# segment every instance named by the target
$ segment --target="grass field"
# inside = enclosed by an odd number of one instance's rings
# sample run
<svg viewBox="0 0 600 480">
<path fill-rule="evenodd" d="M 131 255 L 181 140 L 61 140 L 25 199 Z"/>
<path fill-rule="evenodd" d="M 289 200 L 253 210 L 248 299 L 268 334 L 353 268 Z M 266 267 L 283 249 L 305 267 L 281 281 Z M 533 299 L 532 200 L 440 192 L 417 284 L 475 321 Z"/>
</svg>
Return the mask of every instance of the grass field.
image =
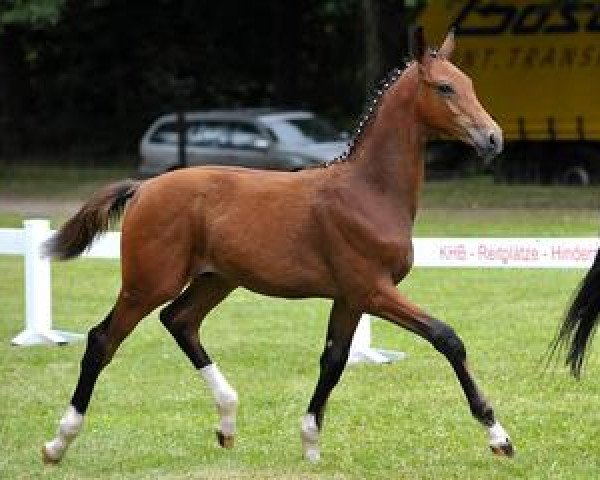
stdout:
<svg viewBox="0 0 600 480">
<path fill-rule="evenodd" d="M 320 300 L 290 301 L 266 298 L 239 290 L 207 318 L 202 333 L 207 348 L 240 395 L 239 430 L 236 447 L 231 452 L 218 449 L 214 436 L 216 417 L 210 396 L 185 358 L 154 315 L 142 322 L 101 376 L 82 432 L 58 468 L 41 465 L 40 445 L 52 437 L 74 387 L 84 346 L 15 348 L 9 342 L 23 326 L 23 259 L 0 255 L 0 299 L 0 441 L 4 449 L 0 462 L 0 478 L 96 479 L 295 478 L 506 479 L 593 479 L 600 470 L 600 375 L 600 347 L 593 345 L 583 381 L 570 380 L 561 364 L 545 368 L 545 354 L 582 271 L 415 269 L 399 287 L 404 294 L 454 326 L 467 345 L 471 367 L 515 444 L 516 456 L 513 460 L 494 458 L 487 449 L 487 433 L 472 419 L 450 366 L 427 343 L 380 320 L 373 323 L 373 342 L 377 347 L 408 352 L 406 360 L 385 366 L 362 365 L 348 367 L 329 403 L 322 440 L 322 462 L 315 466 L 301 459 L 299 424 L 315 384 L 330 302 Z M 480 180 L 427 185 L 417 235 L 596 235 L 598 228 L 597 190 L 563 189 L 551 189 L 503 188 Z M 84 333 L 105 315 L 118 289 L 119 269 L 117 261 L 86 259 L 52 266 L 55 328 Z M 0 227 L 20 223 L 19 214 L 0 214 Z"/>
<path fill-rule="evenodd" d="M 37 164 L 9 164 L 0 169 L 0 194 L 18 197 L 35 197 L 47 199 L 59 198 L 76 199 L 83 198 L 88 195 L 101 185 L 114 180 L 132 175 L 134 171 L 130 168 L 114 166 L 105 167 L 83 168 L 75 166 L 41 166 Z"/>
<path fill-rule="evenodd" d="M 400 289 L 431 312 L 453 324 L 466 343 L 474 371 L 516 444 L 517 456 L 512 460 L 493 458 L 488 451 L 486 434 L 471 418 L 451 369 L 426 343 L 381 321 L 373 323 L 374 345 L 409 353 L 407 360 L 387 366 L 350 366 L 330 401 L 323 438 L 323 461 L 315 467 L 302 461 L 298 435 L 299 421 L 314 386 L 329 302 L 315 300 L 291 302 L 262 298 L 240 290 L 207 319 L 203 332 L 206 346 L 241 395 L 238 444 L 233 451 L 218 450 L 213 433 L 216 419 L 211 400 L 192 369 L 154 316 L 144 321 L 124 345 L 100 379 L 84 430 L 59 467 L 41 466 L 39 451 L 42 442 L 50 438 L 71 394 L 84 346 L 80 343 L 65 347 L 12 348 L 9 343 L 23 321 L 20 260 L 3 256 L 0 261 L 5 280 L 0 287 L 2 321 L 0 325 L 0 396 L 1 440 L 5 451 L 0 460 L 1 478 L 335 478 L 595 478 L 600 467 L 600 448 L 597 442 L 600 404 L 599 355 L 592 353 L 583 383 L 569 379 L 562 368 L 544 369 L 544 354 L 579 272 L 442 270 L 417 270 Z M 118 286 L 118 265 L 115 261 L 85 260 L 54 266 L 54 325 L 70 331 L 84 332 L 108 310 Z"/>
</svg>

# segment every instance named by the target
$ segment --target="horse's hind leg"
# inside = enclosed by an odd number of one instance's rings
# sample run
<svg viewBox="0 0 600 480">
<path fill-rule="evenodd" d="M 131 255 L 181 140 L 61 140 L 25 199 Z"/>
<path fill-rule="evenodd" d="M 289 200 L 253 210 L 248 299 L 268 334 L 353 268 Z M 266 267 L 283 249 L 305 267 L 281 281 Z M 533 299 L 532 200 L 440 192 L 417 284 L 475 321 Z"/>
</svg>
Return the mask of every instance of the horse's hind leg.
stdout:
<svg viewBox="0 0 600 480">
<path fill-rule="evenodd" d="M 311 462 L 316 462 L 320 459 L 319 437 L 322 426 L 324 412 L 327 400 L 332 390 L 338 382 L 346 365 L 353 336 L 361 316 L 361 312 L 350 307 L 343 300 L 336 300 L 332 306 L 325 345 L 320 361 L 320 373 L 317 385 L 301 424 L 301 435 L 304 457 Z"/>
<path fill-rule="evenodd" d="M 61 460 L 69 445 L 78 434 L 82 426 L 84 417 L 90 401 L 94 386 L 100 373 L 109 363 L 118 347 L 134 328 L 140 320 L 154 308 L 162 303 L 165 299 L 146 299 L 142 301 L 121 291 L 115 306 L 102 322 L 90 330 L 88 334 L 86 350 L 81 361 L 80 375 L 69 406 L 59 424 L 57 435 L 54 439 L 46 443 L 42 449 L 43 458 L 46 463 L 57 463 Z"/>
<path fill-rule="evenodd" d="M 180 347 L 188 357 L 213 394 L 220 419 L 219 429 L 216 434 L 221 447 L 229 448 L 233 447 L 235 432 L 236 413 L 238 401 L 237 393 L 227 381 L 218 368 L 212 361 L 199 341 L 199 327 L 205 316 L 233 290 L 232 286 L 216 275 L 209 273 L 196 277 L 179 297 L 161 311 L 160 316 L 161 321 L 172 335 Z"/>
<path fill-rule="evenodd" d="M 510 438 L 495 417 L 493 410 L 478 387 L 467 365 L 466 350 L 462 341 L 451 327 L 428 315 L 405 299 L 401 295 L 393 284 L 383 285 L 372 297 L 368 312 L 386 319 L 421 336 L 431 343 L 434 348 L 445 356 L 452 367 L 457 377 L 467 399 L 472 414 L 488 431 L 491 449 L 496 455 L 512 456 L 514 452 Z"/>
</svg>

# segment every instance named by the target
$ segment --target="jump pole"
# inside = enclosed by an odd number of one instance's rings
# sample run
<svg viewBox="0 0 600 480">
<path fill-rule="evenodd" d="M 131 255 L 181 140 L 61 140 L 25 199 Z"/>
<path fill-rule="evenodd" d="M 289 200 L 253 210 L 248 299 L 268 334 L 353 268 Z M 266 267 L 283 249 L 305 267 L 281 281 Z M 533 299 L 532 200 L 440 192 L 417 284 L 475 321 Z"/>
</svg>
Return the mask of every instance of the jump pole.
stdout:
<svg viewBox="0 0 600 480">
<path fill-rule="evenodd" d="M 371 348 L 371 317 L 367 314 L 363 314 L 356 329 L 350 349 L 348 364 L 367 363 L 373 363 L 380 364 L 400 360 L 405 358 L 406 354 L 402 352 L 393 351 Z"/>
<path fill-rule="evenodd" d="M 50 235 L 49 221 L 42 219 L 30 219 L 24 221 L 24 266 L 25 288 L 25 329 L 18 335 L 12 339 L 12 345 L 25 346 L 44 344 L 54 344 L 63 345 L 81 339 L 84 335 L 56 330 L 52 330 L 51 284 L 51 269 L 50 260 L 42 256 L 41 248 L 43 243 Z"/>
</svg>

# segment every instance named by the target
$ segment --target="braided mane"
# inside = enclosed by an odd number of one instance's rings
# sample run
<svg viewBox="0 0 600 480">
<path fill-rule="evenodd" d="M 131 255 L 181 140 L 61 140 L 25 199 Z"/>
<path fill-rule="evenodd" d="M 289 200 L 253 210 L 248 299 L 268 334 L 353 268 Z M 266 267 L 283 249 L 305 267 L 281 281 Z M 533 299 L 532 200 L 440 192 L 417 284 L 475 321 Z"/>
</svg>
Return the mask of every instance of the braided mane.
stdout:
<svg viewBox="0 0 600 480">
<path fill-rule="evenodd" d="M 347 161 L 362 139 L 367 126 L 372 122 L 376 115 L 384 94 L 397 80 L 402 74 L 404 70 L 396 67 L 387 73 L 384 77 L 374 88 L 368 98 L 360 116 L 360 120 L 353 132 L 351 140 L 349 141 L 345 150 L 339 155 L 332 160 L 325 162 L 322 166 L 328 167 L 334 164 Z"/>
</svg>

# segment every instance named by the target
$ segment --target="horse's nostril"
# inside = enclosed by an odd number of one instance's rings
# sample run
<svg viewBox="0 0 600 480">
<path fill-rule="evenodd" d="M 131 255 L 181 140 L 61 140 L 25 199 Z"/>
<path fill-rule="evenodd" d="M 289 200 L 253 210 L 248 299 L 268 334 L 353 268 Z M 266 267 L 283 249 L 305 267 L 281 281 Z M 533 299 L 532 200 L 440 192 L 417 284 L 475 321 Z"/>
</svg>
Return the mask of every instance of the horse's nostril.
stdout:
<svg viewBox="0 0 600 480">
<path fill-rule="evenodd" d="M 496 143 L 496 139 L 493 133 L 491 133 L 489 139 L 489 141 L 490 145 L 495 146 L 497 142 Z"/>
</svg>

